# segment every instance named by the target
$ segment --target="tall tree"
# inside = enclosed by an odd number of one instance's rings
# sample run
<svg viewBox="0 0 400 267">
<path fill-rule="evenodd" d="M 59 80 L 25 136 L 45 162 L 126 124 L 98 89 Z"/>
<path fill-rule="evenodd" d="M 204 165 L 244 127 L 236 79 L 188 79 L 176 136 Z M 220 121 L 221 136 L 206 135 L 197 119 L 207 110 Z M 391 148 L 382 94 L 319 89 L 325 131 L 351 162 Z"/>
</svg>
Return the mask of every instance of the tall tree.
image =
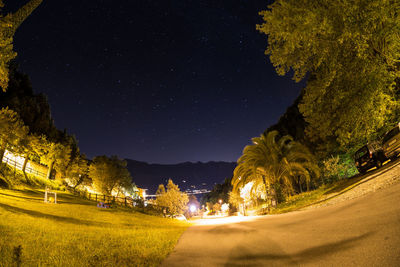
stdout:
<svg viewBox="0 0 400 267">
<path fill-rule="evenodd" d="M 75 156 L 70 162 L 67 167 L 66 172 L 66 177 L 74 189 L 74 190 L 80 185 L 88 185 L 92 182 L 89 178 L 89 163 L 85 155 L 78 155 L 80 156 Z"/>
<path fill-rule="evenodd" d="M 5 92 L 7 89 L 9 79 L 8 70 L 8 65 L 11 60 L 15 58 L 17 54 L 13 50 L 13 37 L 15 33 L 18 28 L 35 9 L 41 4 L 42 0 L 32 0 L 22 7 L 15 13 L 4 16 L 0 16 L 0 86 Z M 0 0 L 0 12 L 4 5 L 2 0 Z"/>
<path fill-rule="evenodd" d="M 265 23 L 256 26 L 258 30 L 268 35 L 268 46 L 266 52 L 279 75 L 283 75 L 293 71 L 293 79 L 298 82 L 303 79 L 308 79 L 302 102 L 298 107 L 308 123 L 307 134 L 314 140 L 321 140 L 330 145 L 327 149 L 332 149 L 336 143 L 345 148 L 374 137 L 376 131 L 384 127 L 386 122 L 393 120 L 394 115 L 399 109 L 398 83 L 400 76 L 400 2 L 396 0 L 334 1 L 324 0 L 320 1 L 306 0 L 277 0 L 261 13 Z"/>
<path fill-rule="evenodd" d="M 132 184 L 132 180 L 131 176 L 129 172 L 126 168 L 126 161 L 122 160 L 115 156 L 109 157 L 103 156 L 99 156 L 94 158 L 89 168 L 89 176 L 92 180 L 94 186 L 98 192 L 109 195 L 115 190 L 119 191 L 123 188 L 128 187 Z"/>
<path fill-rule="evenodd" d="M 17 112 L 23 121 L 29 128 L 31 134 L 40 135 L 45 135 L 52 141 L 57 141 L 58 131 L 54 125 L 54 122 L 51 116 L 50 106 L 46 96 L 42 94 L 35 94 L 34 92 L 28 75 L 22 73 L 17 69 L 18 67 L 16 63 L 12 62 L 9 67 L 9 80 L 7 92 L 0 91 L 0 107 L 7 107 Z"/>
<path fill-rule="evenodd" d="M 53 169 L 54 169 L 64 175 L 70 159 L 71 149 L 68 145 L 64 145 L 60 143 L 55 143 L 50 141 L 45 144 L 45 153 L 43 157 L 42 158 L 48 167 L 47 179 L 50 179 Z"/>
<path fill-rule="evenodd" d="M 24 140 L 25 140 L 28 133 L 28 127 L 25 126 L 22 121 L 19 117 L 17 113 L 7 108 L 0 109 L 0 163 L 1 163 L 6 149 L 19 153 L 21 153 L 21 150 L 24 144 Z"/>
<path fill-rule="evenodd" d="M 22 153 L 20 154 L 23 154 L 25 158 L 22 168 L 23 173 L 25 174 L 26 167 L 29 160 L 30 159 L 38 159 L 45 154 L 45 149 L 46 149 L 45 145 L 47 142 L 45 136 L 29 135 L 28 134 L 24 140 L 23 139 Z"/>
</svg>

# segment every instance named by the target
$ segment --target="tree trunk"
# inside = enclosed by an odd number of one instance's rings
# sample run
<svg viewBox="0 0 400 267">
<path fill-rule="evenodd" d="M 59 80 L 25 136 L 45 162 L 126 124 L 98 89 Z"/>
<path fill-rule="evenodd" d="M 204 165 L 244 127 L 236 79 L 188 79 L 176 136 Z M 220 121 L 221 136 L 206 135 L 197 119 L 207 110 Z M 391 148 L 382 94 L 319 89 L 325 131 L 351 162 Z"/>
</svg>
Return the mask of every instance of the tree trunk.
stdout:
<svg viewBox="0 0 400 267">
<path fill-rule="evenodd" d="M 263 178 L 263 182 L 265 187 L 266 199 L 268 199 L 268 195 L 269 191 L 268 193 L 269 186 L 267 186 L 266 180 L 264 175 L 261 177 Z"/>
<path fill-rule="evenodd" d="M 78 177 L 80 178 L 79 179 L 75 186 L 74 185 L 73 189 L 75 192 L 78 185 L 79 186 L 83 181 L 84 180 L 83 175 Z"/>
<path fill-rule="evenodd" d="M 28 161 L 28 155 L 25 155 L 24 164 L 23 162 L 22 170 L 25 175 L 25 173 L 26 168 Z"/>
<path fill-rule="evenodd" d="M 5 153 L 5 148 L 1 147 L 0 148 L 0 162 L 1 164 Z"/>
<path fill-rule="evenodd" d="M 25 172 L 28 161 L 28 155 L 25 155 L 24 163 L 23 164 L 22 169 L 25 179 L 28 185 L 29 183 L 30 185 L 30 182 L 27 176 L 26 172 Z"/>
<path fill-rule="evenodd" d="M 53 169 L 54 163 L 56 161 L 52 161 L 49 166 L 48 171 L 46 178 L 49 179 L 50 179 L 51 173 Z"/>
</svg>

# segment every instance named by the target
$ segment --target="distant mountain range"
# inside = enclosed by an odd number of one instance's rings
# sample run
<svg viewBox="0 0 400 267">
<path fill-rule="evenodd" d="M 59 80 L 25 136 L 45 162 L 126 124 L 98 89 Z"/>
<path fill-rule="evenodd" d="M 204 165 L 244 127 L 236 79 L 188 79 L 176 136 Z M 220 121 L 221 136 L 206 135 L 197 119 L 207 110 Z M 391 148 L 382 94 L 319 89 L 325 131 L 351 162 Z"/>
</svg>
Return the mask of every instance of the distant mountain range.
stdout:
<svg viewBox="0 0 400 267">
<path fill-rule="evenodd" d="M 135 183 L 138 187 L 148 189 L 147 194 L 154 194 L 161 183 L 166 184 L 168 179 L 172 179 L 175 184 L 178 184 L 182 191 L 192 190 L 200 190 L 204 189 L 211 190 L 215 184 L 220 184 L 227 178 L 231 178 L 233 174 L 233 171 L 236 166 L 236 162 L 209 162 L 205 163 L 199 162 L 196 163 L 188 162 L 176 164 L 149 164 L 149 163 L 126 159 L 127 163 L 127 167 L 131 174 Z"/>
</svg>

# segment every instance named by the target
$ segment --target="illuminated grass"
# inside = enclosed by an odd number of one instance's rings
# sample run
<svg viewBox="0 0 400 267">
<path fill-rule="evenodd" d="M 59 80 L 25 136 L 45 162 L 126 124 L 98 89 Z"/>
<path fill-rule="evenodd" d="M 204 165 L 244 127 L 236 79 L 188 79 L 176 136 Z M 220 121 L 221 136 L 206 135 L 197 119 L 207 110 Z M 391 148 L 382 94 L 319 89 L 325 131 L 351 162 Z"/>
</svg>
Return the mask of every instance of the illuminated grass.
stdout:
<svg viewBox="0 0 400 267">
<path fill-rule="evenodd" d="M 59 204 L 43 204 L 43 192 L 37 191 L 22 191 L 0 190 L 0 266 L 16 266 L 16 257 L 15 248 L 21 245 L 22 249 L 21 259 L 21 266 L 157 266 L 170 253 L 181 235 L 189 225 L 188 223 L 146 215 L 125 208 L 98 209 L 93 202 L 82 200 L 65 193 L 58 193 Z"/>
<path fill-rule="evenodd" d="M 325 193 L 332 189 L 331 188 L 327 186 L 323 186 L 315 190 L 296 195 L 292 197 L 285 202 L 283 203 L 279 203 L 276 209 L 273 209 L 271 213 L 274 214 L 287 213 L 285 212 L 295 211 L 315 203 L 319 201 L 325 197 Z"/>
<path fill-rule="evenodd" d="M 365 176 L 353 176 L 355 177 L 340 180 L 331 184 L 324 185 L 315 190 L 308 192 L 306 192 L 293 196 L 284 203 L 279 203 L 276 209 L 272 210 L 271 214 L 276 214 L 299 210 L 308 206 L 322 202 L 331 197 L 352 188 L 358 184 Z"/>
</svg>

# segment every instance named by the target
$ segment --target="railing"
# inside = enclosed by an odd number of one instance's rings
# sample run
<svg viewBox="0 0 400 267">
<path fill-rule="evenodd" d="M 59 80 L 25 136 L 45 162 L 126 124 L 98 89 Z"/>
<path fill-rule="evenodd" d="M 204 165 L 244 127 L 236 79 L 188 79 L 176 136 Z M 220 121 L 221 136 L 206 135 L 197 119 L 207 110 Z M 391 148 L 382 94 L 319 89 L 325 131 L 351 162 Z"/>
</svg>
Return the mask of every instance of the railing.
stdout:
<svg viewBox="0 0 400 267">
<path fill-rule="evenodd" d="M 23 165 L 15 160 L 9 158 L 5 156 L 3 158 L 3 162 L 9 165 L 10 166 L 14 167 L 16 169 L 22 170 Z M 36 170 L 32 168 L 27 166 L 24 171 L 33 175 L 45 178 L 46 176 L 46 174 L 42 172 Z"/>
<path fill-rule="evenodd" d="M 110 204 L 115 204 L 120 206 L 131 207 L 131 208 L 140 206 L 141 205 L 140 201 L 134 199 L 130 197 L 122 197 L 110 196 L 99 194 L 86 192 L 78 191 L 73 191 L 73 194 L 85 199 L 94 201 L 98 202 L 102 202 Z"/>
<path fill-rule="evenodd" d="M 30 167 L 26 167 L 25 171 L 28 173 L 30 173 L 30 174 L 44 178 L 46 178 L 47 175 L 44 173 L 36 170 Z"/>
</svg>

